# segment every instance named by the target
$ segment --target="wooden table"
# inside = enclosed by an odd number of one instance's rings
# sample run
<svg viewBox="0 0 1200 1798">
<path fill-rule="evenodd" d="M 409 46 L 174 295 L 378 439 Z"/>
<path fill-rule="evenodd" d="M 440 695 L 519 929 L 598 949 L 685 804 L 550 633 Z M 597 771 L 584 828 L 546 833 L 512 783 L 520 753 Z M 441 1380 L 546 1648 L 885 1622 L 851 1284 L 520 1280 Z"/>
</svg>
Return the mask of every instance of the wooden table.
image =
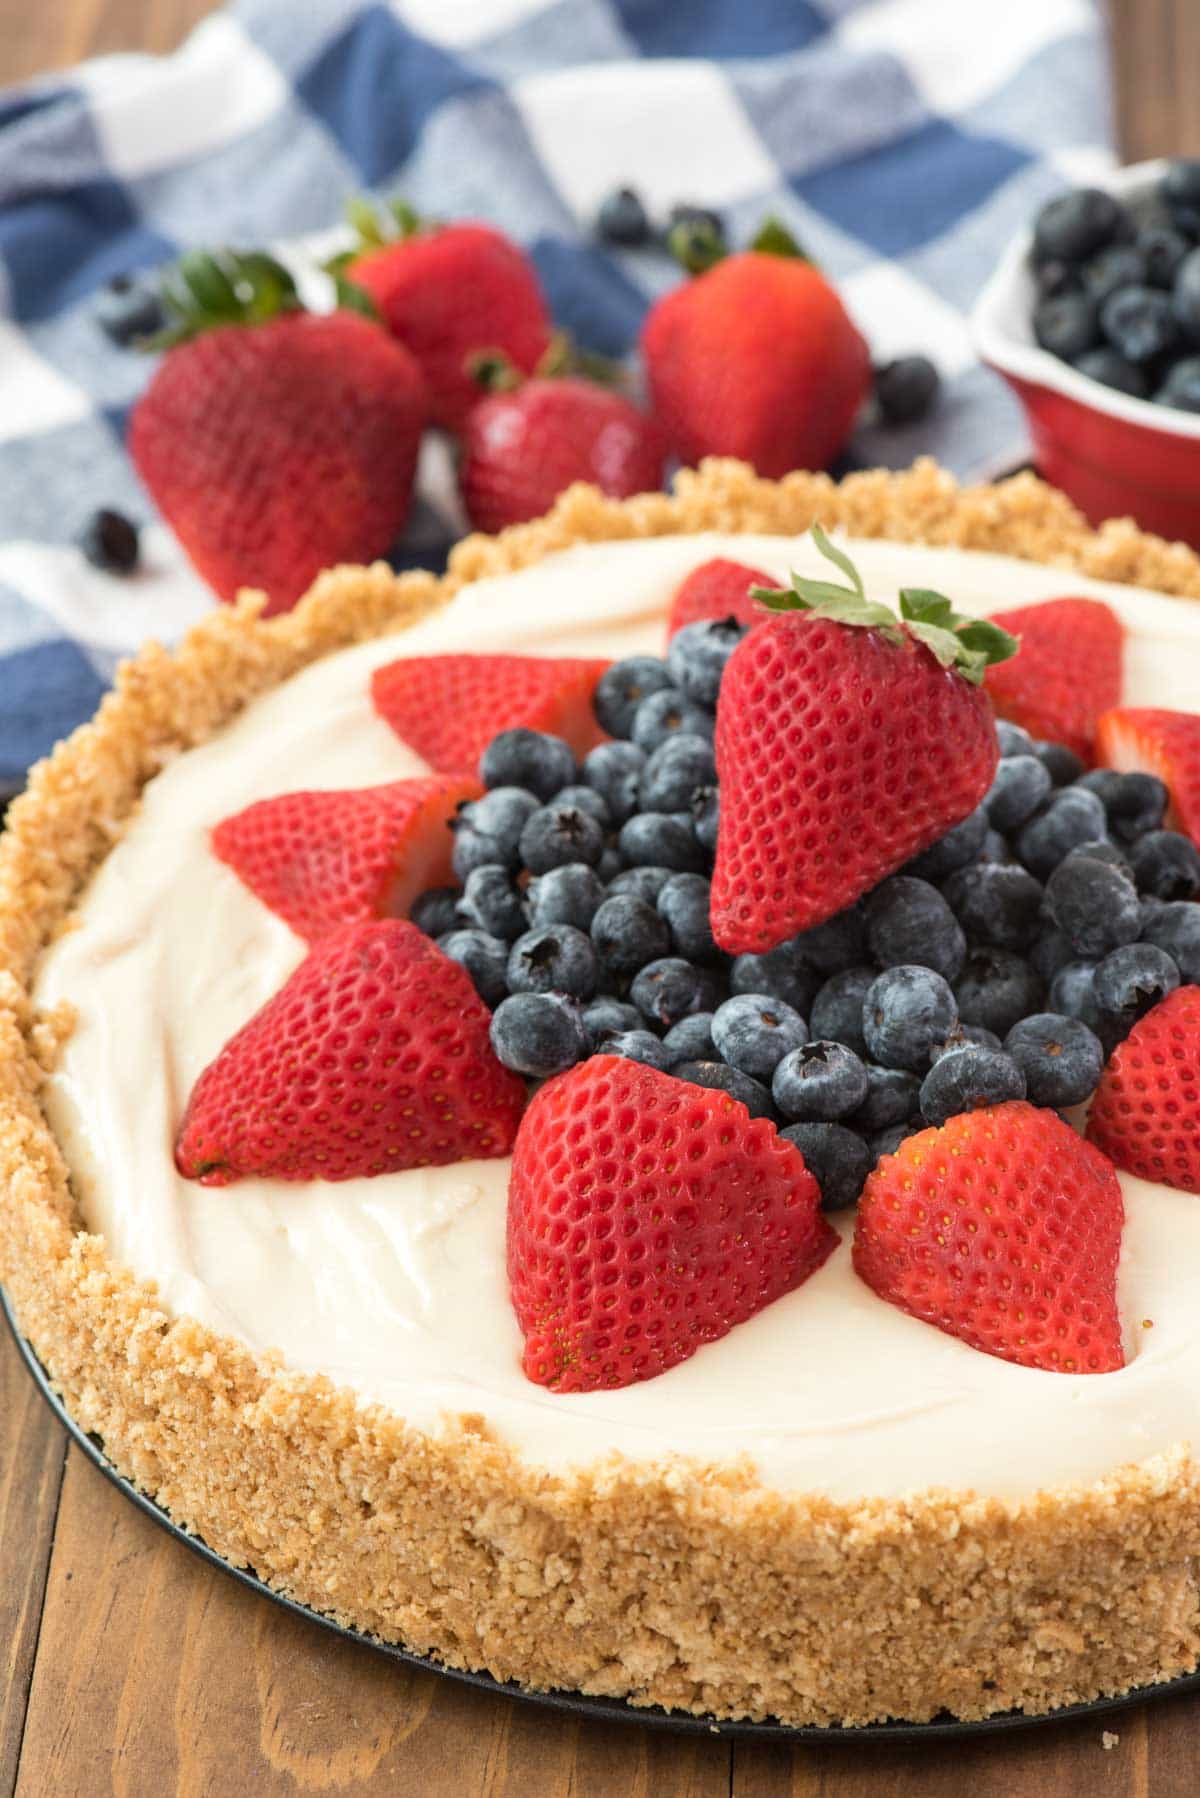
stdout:
<svg viewBox="0 0 1200 1798">
<path fill-rule="evenodd" d="M 0 1798 L 168 1798 L 268 1798 L 327 1793 L 420 1798 L 762 1798 L 961 1798 L 1095 1798 L 1189 1798 L 1200 1790 L 1200 1698 L 1186 1698 L 1121 1714 L 1108 1725 L 1119 1741 L 1106 1749 L 1100 1719 L 932 1750 L 855 1746 L 776 1750 L 568 1721 L 428 1675 L 407 1672 L 287 1615 L 204 1566 L 123 1500 L 63 1438 L 4 1337 L 0 1342 Z M 1194 0 L 1115 0 L 1119 127 L 1127 157 L 1200 150 L 1200 10 Z M 168 50 L 211 5 L 197 0 L 0 0 L 0 83 L 118 47 Z"/>
</svg>

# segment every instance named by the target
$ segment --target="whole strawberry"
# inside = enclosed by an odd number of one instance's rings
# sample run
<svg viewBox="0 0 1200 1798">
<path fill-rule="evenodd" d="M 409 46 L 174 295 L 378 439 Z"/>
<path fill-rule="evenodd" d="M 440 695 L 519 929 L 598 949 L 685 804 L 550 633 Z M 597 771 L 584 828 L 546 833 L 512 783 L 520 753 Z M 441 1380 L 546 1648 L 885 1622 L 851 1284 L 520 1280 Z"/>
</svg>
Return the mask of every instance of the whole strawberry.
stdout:
<svg viewBox="0 0 1200 1798">
<path fill-rule="evenodd" d="M 754 597 L 755 588 L 772 588 L 772 578 L 747 565 L 724 558 L 715 558 L 698 566 L 683 580 L 673 596 L 667 627 L 668 640 L 688 624 L 731 617 L 739 623 L 749 625 L 762 622 L 768 615 Z"/>
<path fill-rule="evenodd" d="M 666 448 L 657 424 L 622 395 L 585 378 L 571 375 L 533 379 L 481 399 L 464 425 L 459 480 L 465 510 L 476 529 L 491 532 L 542 515 L 572 482 L 587 481 L 611 497 L 622 498 L 661 487 Z"/>
<path fill-rule="evenodd" d="M 1193 1193 L 1200 1193 L 1200 988 L 1182 985 L 1152 1008 L 1113 1051 L 1090 1107 L 1087 1137 L 1121 1169 L 1148 1181 L 1163 1183 Z"/>
<path fill-rule="evenodd" d="M 721 799 L 711 903 L 711 927 L 719 946 L 733 954 L 764 951 L 831 917 L 947 832 L 979 804 L 991 783 L 999 759 L 993 714 L 980 682 L 987 662 L 1012 653 L 1014 641 L 994 625 L 959 618 L 947 598 L 919 589 L 900 593 L 900 616 L 866 598 L 858 571 L 817 526 L 813 532 L 820 548 L 849 578 L 851 585 L 796 579 L 791 590 L 762 598 L 772 617 L 743 638 L 726 665 L 718 699 L 715 752 Z"/>
<path fill-rule="evenodd" d="M 411 352 L 426 379 L 433 422 L 457 433 L 480 396 L 470 365 L 482 351 L 497 351 L 524 373 L 532 373 L 551 344 L 552 326 L 535 268 L 523 251 L 500 231 L 479 222 L 424 223 L 401 202 L 382 214 L 368 203 L 358 203 L 350 213 L 367 243 L 362 253 L 341 260 L 344 278 L 367 292 L 386 328 Z"/>
<path fill-rule="evenodd" d="M 777 478 L 796 468 L 824 468 L 844 446 L 871 383 L 868 349 L 834 289 L 779 226 L 769 224 L 756 241 L 764 247 L 725 257 L 653 304 L 642 329 L 641 346 L 653 406 L 679 459 L 691 465 L 708 455 L 736 456 L 752 464 L 761 475 Z"/>
<path fill-rule="evenodd" d="M 507 1260 L 514 1309 L 525 1338 L 523 1369 L 530 1380 L 558 1391 L 580 1392 L 625 1386 L 663 1373 L 805 1281 L 830 1256 L 839 1238 L 820 1211 L 819 1189 L 798 1151 L 733 1098 L 615 1056 L 598 1055 L 551 1081 L 534 1097 L 517 1135 L 509 1190 Z"/>
<path fill-rule="evenodd" d="M 508 1153 L 525 1103 L 524 1083 L 500 1065 L 489 1043 L 490 1016 L 464 968 L 448 958 L 412 923 L 392 919 L 345 926 L 322 938 L 283 987 L 229 1042 L 193 1087 L 177 1139 L 175 1158 L 180 1173 L 209 1185 L 225 1185 L 247 1176 L 299 1181 L 351 1179 Z"/>
<path fill-rule="evenodd" d="M 1103 712 L 1119 703 L 1121 692 L 1124 628 L 1114 612 L 1103 602 L 1088 598 L 1061 598 L 991 614 L 992 620 L 1018 639 L 1020 648 L 1012 658 L 986 672 L 985 686 L 999 716 L 1025 727 L 1033 736 L 1064 744 L 1089 765 L 1094 758 L 1096 725 Z"/>
<path fill-rule="evenodd" d="M 853 1253 L 855 1270 L 875 1292 L 908 1313 L 989 1354 L 1032 1368 L 1079 1374 L 1110 1372 L 1125 1365 L 1115 1287 L 1124 1215 L 1121 1190 L 1112 1167 L 1052 1111 L 1014 1101 L 952 1117 L 944 1126 L 910 1136 L 869 1175 L 858 1206 Z"/>
<path fill-rule="evenodd" d="M 265 589 L 269 614 L 289 609 L 323 569 L 339 562 L 368 562 L 385 554 L 395 540 L 407 514 L 426 407 L 424 384 L 413 359 L 376 324 L 350 310 L 319 317 L 297 309 L 289 276 L 264 258 L 195 258 L 185 259 L 192 309 L 176 296 L 185 321 L 132 415 L 128 447 L 144 484 L 199 572 L 223 600 L 233 600 L 243 586 Z"/>
</svg>

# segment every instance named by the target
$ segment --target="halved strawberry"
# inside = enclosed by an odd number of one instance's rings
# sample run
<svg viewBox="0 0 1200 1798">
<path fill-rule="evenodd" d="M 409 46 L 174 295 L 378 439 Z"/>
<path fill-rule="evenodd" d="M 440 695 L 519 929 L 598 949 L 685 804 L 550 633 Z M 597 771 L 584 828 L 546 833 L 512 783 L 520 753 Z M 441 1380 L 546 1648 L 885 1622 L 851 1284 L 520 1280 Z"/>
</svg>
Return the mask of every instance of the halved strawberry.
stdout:
<svg viewBox="0 0 1200 1798">
<path fill-rule="evenodd" d="M 1088 1139 L 1120 1168 L 1146 1180 L 1200 1194 L 1200 987 L 1182 985 L 1152 1008 L 1113 1051 L 1092 1101 L 1088 1122 Z"/>
<path fill-rule="evenodd" d="M 667 631 L 668 641 L 679 630 L 688 624 L 733 616 L 740 623 L 748 625 L 762 622 L 767 614 L 750 595 L 752 587 L 773 587 L 773 578 L 752 567 L 726 558 L 714 558 L 693 569 L 676 590 L 669 615 Z"/>
<path fill-rule="evenodd" d="M 449 825 L 459 805 L 482 794 L 479 782 L 470 776 L 439 776 L 398 781 L 375 787 L 337 791 L 298 791 L 263 800 L 220 822 L 212 831 L 212 849 L 266 905 L 309 942 L 344 924 L 387 916 L 403 916 L 420 892 L 449 881 L 453 840 Z"/>
<path fill-rule="evenodd" d="M 1169 824 L 1187 835 L 1200 847 L 1200 715 L 1157 708 L 1114 708 L 1100 717 L 1096 737 L 1097 759 L 1100 765 L 1125 772 L 1136 771 L 1154 774 L 1169 787 Z"/>
<path fill-rule="evenodd" d="M 880 1162 L 865 1184 L 855 1221 L 854 1269 L 876 1294 L 983 1352 L 1032 1368 L 1075 1374 L 1112 1371 L 1125 1365 L 1115 1287 L 1124 1215 L 1121 1191 L 1113 1167 L 1052 1111 L 1015 1101 L 953 1117 L 944 1126 L 914 1134 Z"/>
<path fill-rule="evenodd" d="M 531 1103 L 517 1136 L 509 1189 L 508 1272 L 514 1308 L 525 1339 L 523 1366 L 528 1379 L 561 1392 L 622 1387 L 666 1371 L 809 1278 L 837 1246 L 838 1237 L 821 1212 L 818 1187 L 798 1151 L 733 1098 L 615 1056 L 598 1055 L 546 1084 Z"/>
<path fill-rule="evenodd" d="M 508 1153 L 526 1099 L 524 1083 L 500 1064 L 489 1043 L 490 1016 L 464 968 L 447 957 L 412 923 L 391 919 L 348 925 L 323 937 L 277 994 L 235 1035 L 195 1083 L 177 1138 L 175 1160 L 180 1173 L 208 1185 L 225 1185 L 247 1176 L 299 1181 L 351 1179 Z"/>
<path fill-rule="evenodd" d="M 1021 640 L 1017 655 L 987 671 L 984 684 L 998 715 L 1027 729 L 1035 737 L 1065 744 L 1086 762 L 1092 762 L 1098 717 L 1107 709 L 1120 703 L 1122 685 L 1124 627 L 1108 604 L 1086 597 L 1065 597 L 994 613 L 991 620 Z"/>
<path fill-rule="evenodd" d="M 590 704 L 597 680 L 610 663 L 599 659 L 547 658 L 520 655 L 459 653 L 422 657 L 404 657 L 375 671 L 370 690 L 375 709 L 402 739 L 436 771 L 476 773 L 483 750 L 500 730 L 521 726 L 563 736 L 580 757 L 603 738 Z"/>
</svg>

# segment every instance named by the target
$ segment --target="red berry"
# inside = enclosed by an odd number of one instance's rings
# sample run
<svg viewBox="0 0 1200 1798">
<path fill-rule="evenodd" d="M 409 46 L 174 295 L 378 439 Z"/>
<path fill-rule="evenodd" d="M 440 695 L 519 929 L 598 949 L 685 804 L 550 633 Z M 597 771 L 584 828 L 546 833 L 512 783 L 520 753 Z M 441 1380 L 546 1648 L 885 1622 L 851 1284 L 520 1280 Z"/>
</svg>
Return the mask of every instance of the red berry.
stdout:
<svg viewBox="0 0 1200 1798">
<path fill-rule="evenodd" d="M 1034 737 L 1062 743 L 1089 764 L 1093 758 L 1096 726 L 1102 712 L 1119 703 L 1121 693 L 1124 629 L 1114 612 L 1104 603 L 1090 598 L 1061 598 L 991 614 L 993 621 L 1021 640 L 1016 656 L 988 668 L 984 683 L 998 715 L 1027 729 Z"/>
<path fill-rule="evenodd" d="M 1193 1193 L 1200 1193 L 1200 987 L 1182 985 L 1154 1006 L 1115 1049 L 1105 1069 L 1089 1110 L 1088 1139 L 1120 1168 L 1148 1181 L 1163 1183 Z"/>
<path fill-rule="evenodd" d="M 489 1043 L 490 1016 L 463 967 L 444 956 L 424 933 L 406 921 L 393 919 L 348 925 L 322 938 L 283 987 L 226 1045 L 195 1083 L 177 1138 L 175 1160 L 180 1173 L 209 1185 L 225 1185 L 246 1176 L 298 1181 L 351 1179 L 504 1154 L 511 1148 L 525 1100 L 524 1083 L 500 1065 Z"/>
<path fill-rule="evenodd" d="M 1104 1373 L 1125 1365 L 1115 1287 L 1124 1215 L 1122 1196 L 1113 1168 L 1052 1112 L 1017 1101 L 955 1116 L 941 1127 L 910 1136 L 869 1175 L 858 1206 L 853 1254 L 856 1272 L 881 1297 L 980 1350 L 1026 1367 L 1066 1373 Z"/>
<path fill-rule="evenodd" d="M 1106 712 L 1099 720 L 1096 736 L 1096 751 L 1099 764 L 1125 772 L 1136 771 L 1153 774 L 1165 783 L 1169 792 L 1168 823 L 1200 845 L 1200 715 L 1152 708 L 1119 708 Z"/>
<path fill-rule="evenodd" d="M 602 660 L 501 655 L 454 654 L 400 659 L 375 671 L 370 690 L 375 709 L 405 742 L 438 772 L 476 773 L 483 750 L 500 731 L 521 726 L 563 736 L 580 757 L 603 736 L 590 705 L 596 682 L 609 664 Z"/>
<path fill-rule="evenodd" d="M 771 577 L 747 565 L 723 558 L 715 558 L 694 569 L 684 580 L 675 592 L 668 621 L 668 641 L 679 630 L 692 623 L 733 616 L 740 624 L 750 625 L 762 622 L 768 616 L 751 596 L 751 589 L 759 586 L 773 589 L 776 584 Z"/>
<path fill-rule="evenodd" d="M 601 1054 L 551 1081 L 537 1093 L 517 1134 L 509 1191 L 508 1270 L 513 1303 L 525 1340 L 523 1365 L 527 1378 L 558 1391 L 578 1392 L 625 1386 L 664 1372 L 804 1282 L 836 1248 L 838 1237 L 820 1211 L 818 1188 L 797 1150 L 727 1094 L 691 1085 L 632 1061 Z"/>
</svg>

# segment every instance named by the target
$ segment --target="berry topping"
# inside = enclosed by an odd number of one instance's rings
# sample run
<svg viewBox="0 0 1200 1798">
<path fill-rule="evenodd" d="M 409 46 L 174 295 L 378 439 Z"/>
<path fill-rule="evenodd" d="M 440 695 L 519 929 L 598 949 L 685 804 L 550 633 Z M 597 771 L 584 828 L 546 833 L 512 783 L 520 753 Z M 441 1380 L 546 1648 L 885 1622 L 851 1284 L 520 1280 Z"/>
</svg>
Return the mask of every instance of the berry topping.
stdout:
<svg viewBox="0 0 1200 1798">
<path fill-rule="evenodd" d="M 992 620 L 1019 639 L 1018 652 L 1010 659 L 988 669 L 984 683 L 995 708 L 1006 719 L 1021 725 L 1036 738 L 1047 738 L 1064 745 L 1088 763 L 1092 760 L 1098 721 L 1102 713 L 1120 702 L 1125 630 L 1109 606 L 1089 598 L 1063 598 L 995 613 Z"/>
<path fill-rule="evenodd" d="M 771 577 L 745 564 L 722 558 L 716 558 L 697 567 L 685 578 L 676 591 L 668 620 L 668 639 L 687 626 L 705 620 L 731 619 L 746 627 L 762 622 L 766 615 L 754 596 L 755 588 L 771 588 Z"/>
<path fill-rule="evenodd" d="M 1097 755 L 1105 767 L 1154 775 L 1165 784 L 1169 795 L 1168 822 L 1200 846 L 1200 715 L 1160 709 L 1128 708 L 1110 710 L 1100 719 L 1097 729 Z"/>
<path fill-rule="evenodd" d="M 600 734 L 591 706 L 591 695 L 607 663 L 594 660 L 458 653 L 426 657 L 403 657 L 375 671 L 370 690 L 375 709 L 399 736 L 437 772 L 477 772 L 482 754 L 498 733 L 518 726 L 563 737 L 576 755 L 588 751 Z M 528 783 L 510 776 L 484 777 L 488 785 Z M 560 786 L 576 775 L 573 767 Z"/>
<path fill-rule="evenodd" d="M 1147 1013 L 1114 1051 L 1101 1078 L 1089 1115 L 1087 1138 L 1120 1168 L 1141 1178 L 1200 1194 L 1200 989 L 1191 985 L 1178 988 Z"/>
</svg>

